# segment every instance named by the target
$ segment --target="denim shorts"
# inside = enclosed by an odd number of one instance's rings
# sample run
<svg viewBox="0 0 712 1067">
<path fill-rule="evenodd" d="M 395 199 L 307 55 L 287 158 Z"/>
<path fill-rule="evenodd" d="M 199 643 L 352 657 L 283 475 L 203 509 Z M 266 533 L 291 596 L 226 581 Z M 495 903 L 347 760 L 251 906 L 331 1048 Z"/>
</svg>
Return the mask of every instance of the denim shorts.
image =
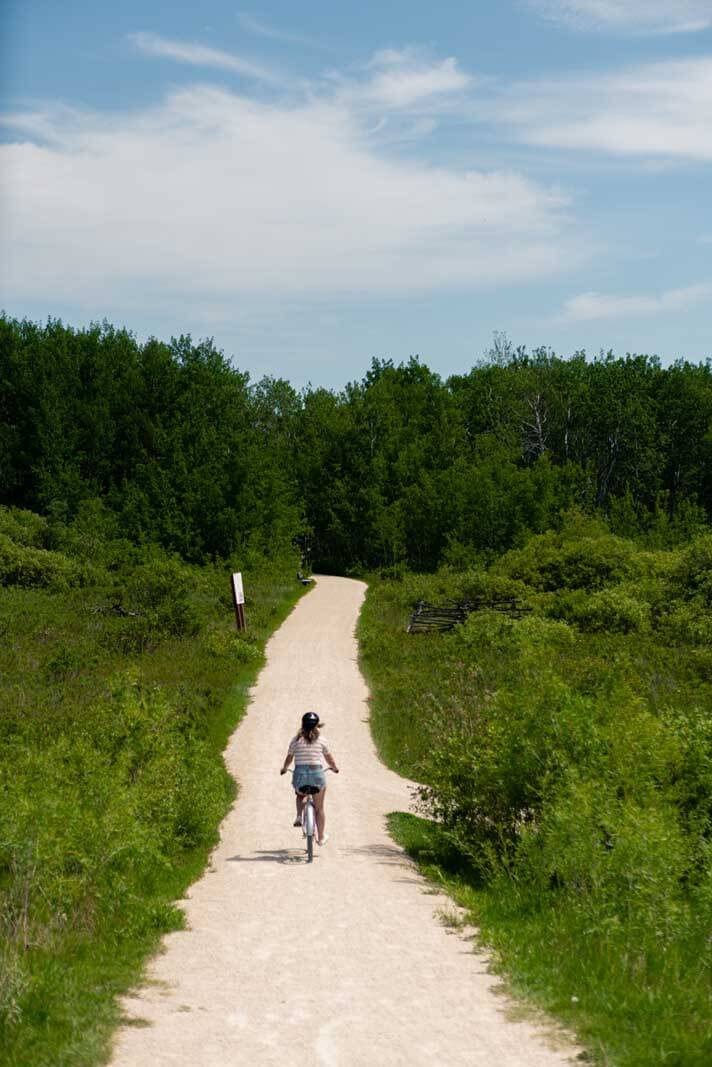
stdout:
<svg viewBox="0 0 712 1067">
<path fill-rule="evenodd" d="M 325 772 L 323 768 L 304 765 L 300 765 L 295 768 L 293 779 L 293 788 L 298 792 L 307 786 L 317 787 L 319 789 L 325 788 L 326 784 Z"/>
</svg>

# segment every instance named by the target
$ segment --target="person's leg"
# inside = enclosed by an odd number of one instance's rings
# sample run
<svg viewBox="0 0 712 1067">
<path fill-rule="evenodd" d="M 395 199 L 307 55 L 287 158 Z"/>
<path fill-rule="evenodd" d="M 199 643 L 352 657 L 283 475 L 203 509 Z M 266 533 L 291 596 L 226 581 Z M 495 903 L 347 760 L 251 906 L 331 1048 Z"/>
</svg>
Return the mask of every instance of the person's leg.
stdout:
<svg viewBox="0 0 712 1067">
<path fill-rule="evenodd" d="M 324 787 L 319 793 L 315 794 L 313 798 L 315 807 L 318 840 L 322 841 L 325 835 L 325 810 L 324 806 L 326 787 Z"/>
<path fill-rule="evenodd" d="M 303 808 L 305 801 L 305 797 L 299 794 L 300 793 L 295 793 L 296 801 L 296 817 L 299 821 L 299 825 L 301 825 L 301 821 Z"/>
</svg>

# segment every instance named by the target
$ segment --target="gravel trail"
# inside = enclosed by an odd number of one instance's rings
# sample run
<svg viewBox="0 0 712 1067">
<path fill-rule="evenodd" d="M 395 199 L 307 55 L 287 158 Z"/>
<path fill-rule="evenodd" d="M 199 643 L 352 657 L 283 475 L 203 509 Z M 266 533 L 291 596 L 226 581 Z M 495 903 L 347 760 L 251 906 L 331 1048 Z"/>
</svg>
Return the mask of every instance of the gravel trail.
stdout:
<svg viewBox="0 0 712 1067">
<path fill-rule="evenodd" d="M 149 964 L 147 982 L 125 1002 L 127 1021 L 117 1032 L 111 1067 L 230 1067 L 234 1065 L 322 1067 L 555 1067 L 571 1063 L 578 1050 L 517 1011 L 496 989 L 499 980 L 487 973 L 486 957 L 473 953 L 470 941 L 443 926 L 436 913 L 451 902 L 433 893 L 385 831 L 385 814 L 410 808 L 410 784 L 385 768 L 376 755 L 368 726 L 367 688 L 358 668 L 354 628 L 365 592 L 363 582 L 322 576 L 268 643 L 266 664 L 254 689 L 248 713 L 229 742 L 225 760 L 241 786 L 238 800 L 221 827 L 221 840 L 202 879 L 191 887 L 184 903 L 189 929 L 166 936 L 163 951 Z M 328 776 L 326 808 L 330 840 L 307 866 L 300 831 L 292 827 L 294 812 L 290 777 L 277 773 L 304 710 L 317 709 L 342 773 Z"/>
</svg>

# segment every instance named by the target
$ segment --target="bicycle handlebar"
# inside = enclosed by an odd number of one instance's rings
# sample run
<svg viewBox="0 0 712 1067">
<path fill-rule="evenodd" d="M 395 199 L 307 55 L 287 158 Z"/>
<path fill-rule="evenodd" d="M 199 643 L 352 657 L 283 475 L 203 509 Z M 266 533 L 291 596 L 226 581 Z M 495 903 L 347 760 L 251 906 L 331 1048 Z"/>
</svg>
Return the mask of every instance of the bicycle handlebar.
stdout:
<svg viewBox="0 0 712 1067">
<path fill-rule="evenodd" d="M 295 772 L 296 768 L 285 768 L 280 770 L 280 776 L 288 771 L 293 777 Z M 339 770 L 328 766 L 324 768 L 318 768 L 319 770 L 328 771 L 332 771 L 339 774 Z"/>
<path fill-rule="evenodd" d="M 334 768 L 328 766 L 324 768 L 318 768 L 319 770 L 328 771 L 334 771 Z M 286 768 L 285 771 L 289 771 L 290 774 L 294 775 L 296 768 Z"/>
</svg>

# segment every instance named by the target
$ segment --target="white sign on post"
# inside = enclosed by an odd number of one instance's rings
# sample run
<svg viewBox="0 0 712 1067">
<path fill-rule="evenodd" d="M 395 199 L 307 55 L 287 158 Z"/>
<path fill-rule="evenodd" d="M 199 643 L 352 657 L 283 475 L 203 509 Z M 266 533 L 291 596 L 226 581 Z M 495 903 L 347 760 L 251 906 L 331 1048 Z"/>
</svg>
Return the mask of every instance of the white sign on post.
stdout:
<svg viewBox="0 0 712 1067">
<path fill-rule="evenodd" d="M 242 577 L 241 571 L 232 574 L 233 587 L 235 603 L 238 604 L 244 604 L 245 600 Z"/>
</svg>

